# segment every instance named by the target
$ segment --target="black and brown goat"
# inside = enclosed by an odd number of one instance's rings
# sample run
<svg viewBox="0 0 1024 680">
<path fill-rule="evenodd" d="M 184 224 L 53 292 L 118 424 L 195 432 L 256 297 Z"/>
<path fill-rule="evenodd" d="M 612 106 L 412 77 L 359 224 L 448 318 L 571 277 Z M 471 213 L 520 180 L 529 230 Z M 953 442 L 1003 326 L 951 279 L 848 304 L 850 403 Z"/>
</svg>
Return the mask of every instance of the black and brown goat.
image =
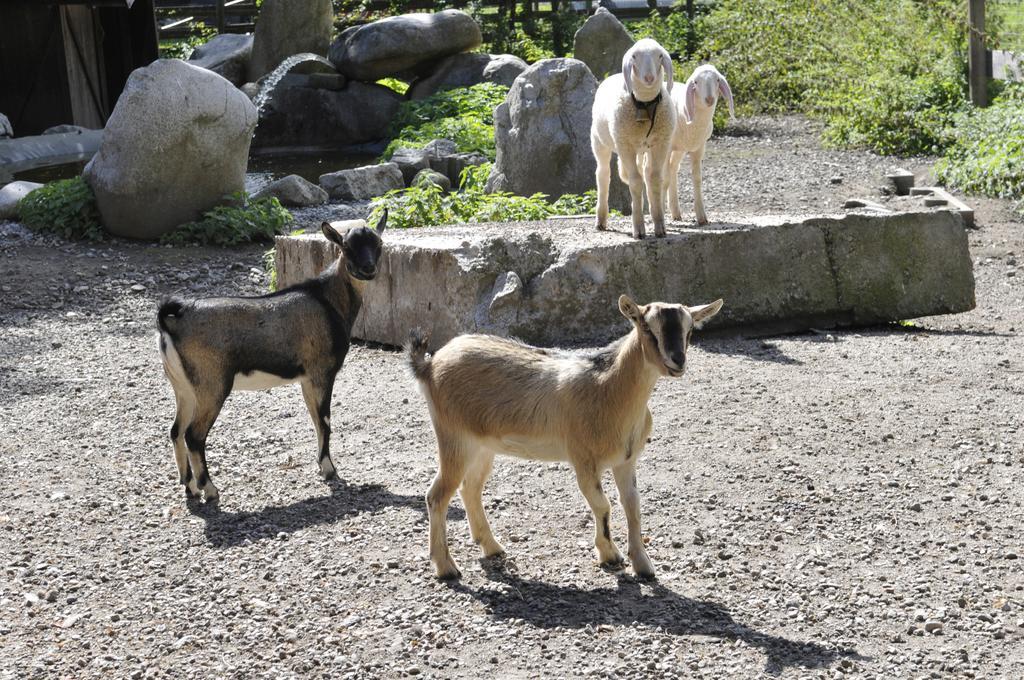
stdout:
<svg viewBox="0 0 1024 680">
<path fill-rule="evenodd" d="M 211 481 L 206 463 L 206 439 L 228 395 L 234 390 L 262 390 L 298 381 L 318 436 L 320 471 L 326 480 L 337 474 L 329 454 L 331 396 L 336 376 L 342 366 L 350 346 L 351 329 L 360 310 L 363 286 L 377 275 L 387 217 L 386 211 L 375 228 L 354 227 L 341 234 L 325 221 L 321 228 L 326 237 L 341 248 L 341 256 L 317 277 L 279 291 L 259 297 L 221 297 L 185 301 L 173 298 L 162 303 L 158 311 L 159 346 L 165 372 L 174 390 L 178 410 L 170 432 L 180 478 L 190 499 L 203 492 L 207 501 L 217 500 L 218 491 Z"/>
</svg>

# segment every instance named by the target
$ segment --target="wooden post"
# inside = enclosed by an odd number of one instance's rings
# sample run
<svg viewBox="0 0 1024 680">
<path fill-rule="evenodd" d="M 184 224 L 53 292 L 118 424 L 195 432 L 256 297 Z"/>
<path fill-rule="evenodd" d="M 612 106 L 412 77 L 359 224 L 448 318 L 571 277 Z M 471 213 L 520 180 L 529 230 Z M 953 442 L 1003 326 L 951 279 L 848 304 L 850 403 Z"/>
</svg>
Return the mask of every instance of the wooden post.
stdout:
<svg viewBox="0 0 1024 680">
<path fill-rule="evenodd" d="M 984 42 L 985 28 L 985 0 L 968 0 L 969 76 L 970 97 L 973 104 L 978 107 L 984 107 L 988 105 L 987 81 L 986 72 L 986 50 Z"/>
<path fill-rule="evenodd" d="M 225 32 L 225 0 L 216 0 L 216 26 L 219 35 Z"/>
</svg>

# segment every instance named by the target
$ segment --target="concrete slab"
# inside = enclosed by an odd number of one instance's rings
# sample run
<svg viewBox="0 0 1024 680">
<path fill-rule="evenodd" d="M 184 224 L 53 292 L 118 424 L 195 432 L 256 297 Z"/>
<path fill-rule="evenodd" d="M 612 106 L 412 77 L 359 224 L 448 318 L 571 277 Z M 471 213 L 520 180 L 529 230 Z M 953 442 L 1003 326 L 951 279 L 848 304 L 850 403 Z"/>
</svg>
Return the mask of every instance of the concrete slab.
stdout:
<svg viewBox="0 0 1024 680">
<path fill-rule="evenodd" d="M 0 140 L 0 168 L 11 174 L 40 167 L 44 167 L 88 159 L 97 152 L 104 130 L 85 130 L 81 132 L 71 132 Z"/>
<path fill-rule="evenodd" d="M 726 305 L 708 328 L 746 332 L 778 332 L 875 323 L 971 310 L 975 304 L 972 265 L 962 218 L 955 212 L 937 211 L 893 214 L 861 213 L 808 218 L 782 217 L 739 218 L 701 229 L 670 228 L 667 239 L 632 240 L 628 219 L 614 220 L 611 231 L 597 233 L 590 218 L 560 219 L 543 222 L 470 225 L 388 232 L 379 278 L 367 287 L 363 309 L 353 331 L 356 337 L 392 345 L 402 345 L 413 327 L 429 332 L 432 349 L 461 332 L 484 332 L 515 336 L 539 345 L 567 345 L 605 341 L 627 330 L 616 307 L 618 295 L 629 292 L 640 303 L 658 300 L 699 304 L 723 297 Z M 276 264 L 279 284 L 284 287 L 314 275 L 338 254 L 334 246 L 317 234 L 277 238 Z"/>
</svg>

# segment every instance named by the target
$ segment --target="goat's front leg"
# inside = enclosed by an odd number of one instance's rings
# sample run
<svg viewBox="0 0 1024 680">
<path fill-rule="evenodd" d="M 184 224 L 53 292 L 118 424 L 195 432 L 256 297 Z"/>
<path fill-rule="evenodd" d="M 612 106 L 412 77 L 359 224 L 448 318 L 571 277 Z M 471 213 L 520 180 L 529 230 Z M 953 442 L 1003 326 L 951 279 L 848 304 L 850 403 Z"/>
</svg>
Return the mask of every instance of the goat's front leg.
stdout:
<svg viewBox="0 0 1024 680">
<path fill-rule="evenodd" d="M 662 237 L 666 236 L 664 212 L 664 183 L 666 176 L 670 149 L 666 146 L 660 145 L 652 148 L 647 152 L 646 167 L 646 187 L 651 216 L 654 224 L 655 237 Z"/>
<path fill-rule="evenodd" d="M 681 221 L 682 217 L 679 202 L 679 172 L 682 159 L 684 152 L 680 151 L 674 151 L 670 154 L 668 170 L 669 175 L 666 179 L 667 185 L 668 201 L 672 219 L 676 221 Z"/>
<path fill-rule="evenodd" d="M 577 482 L 582 493 L 586 499 L 592 510 L 596 524 L 595 539 L 595 545 L 603 568 L 618 569 L 622 567 L 624 559 L 612 541 L 610 534 L 610 504 L 602 488 L 600 474 L 593 466 L 581 465 L 576 467 Z"/>
<path fill-rule="evenodd" d="M 702 163 L 703 149 L 696 152 L 690 152 L 691 170 L 693 185 L 696 223 L 700 225 L 706 225 L 708 221 L 705 211 L 702 196 Z"/>
<path fill-rule="evenodd" d="M 331 414 L 331 401 L 335 377 L 329 374 L 320 377 L 316 380 L 308 379 L 302 382 L 302 393 L 310 415 L 316 429 L 318 440 L 318 463 L 321 474 L 325 480 L 333 479 L 336 475 L 336 469 L 330 456 Z"/>
<path fill-rule="evenodd" d="M 635 467 L 635 457 L 631 460 L 623 463 L 612 469 L 619 493 L 620 501 L 626 516 L 628 528 L 628 554 L 635 573 L 639 577 L 645 579 L 655 579 L 654 567 L 647 554 L 642 538 L 639 496 L 636 486 Z"/>
<path fill-rule="evenodd" d="M 636 150 L 619 150 L 618 163 L 620 177 L 629 187 L 631 199 L 631 213 L 633 232 L 633 237 L 639 239 L 645 237 L 645 228 L 643 210 L 644 183 L 638 164 Z"/>
<path fill-rule="evenodd" d="M 610 169 L 612 150 L 592 137 L 592 148 L 596 162 L 596 171 L 595 175 L 597 196 L 596 217 L 596 229 L 601 230 L 606 230 L 609 210 Z"/>
<path fill-rule="evenodd" d="M 446 517 L 450 501 L 463 479 L 466 465 L 465 455 L 461 445 L 452 438 L 438 433 L 438 450 L 439 469 L 426 496 L 429 521 L 430 558 L 439 579 L 457 579 L 462 574 L 452 559 L 448 547 Z"/>
</svg>

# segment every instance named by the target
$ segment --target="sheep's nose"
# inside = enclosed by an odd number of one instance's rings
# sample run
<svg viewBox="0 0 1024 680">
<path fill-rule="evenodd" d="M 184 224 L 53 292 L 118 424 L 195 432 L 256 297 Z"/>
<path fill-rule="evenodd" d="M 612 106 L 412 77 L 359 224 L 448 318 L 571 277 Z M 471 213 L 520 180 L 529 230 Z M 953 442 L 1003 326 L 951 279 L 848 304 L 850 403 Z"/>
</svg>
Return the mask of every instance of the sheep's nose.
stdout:
<svg viewBox="0 0 1024 680">
<path fill-rule="evenodd" d="M 644 76 L 644 82 L 648 84 L 648 85 L 653 84 L 654 80 L 655 80 L 654 76 L 650 74 Z"/>
<path fill-rule="evenodd" d="M 712 97 L 706 97 L 705 100 L 707 106 L 712 106 L 714 103 L 714 98 Z"/>
</svg>

